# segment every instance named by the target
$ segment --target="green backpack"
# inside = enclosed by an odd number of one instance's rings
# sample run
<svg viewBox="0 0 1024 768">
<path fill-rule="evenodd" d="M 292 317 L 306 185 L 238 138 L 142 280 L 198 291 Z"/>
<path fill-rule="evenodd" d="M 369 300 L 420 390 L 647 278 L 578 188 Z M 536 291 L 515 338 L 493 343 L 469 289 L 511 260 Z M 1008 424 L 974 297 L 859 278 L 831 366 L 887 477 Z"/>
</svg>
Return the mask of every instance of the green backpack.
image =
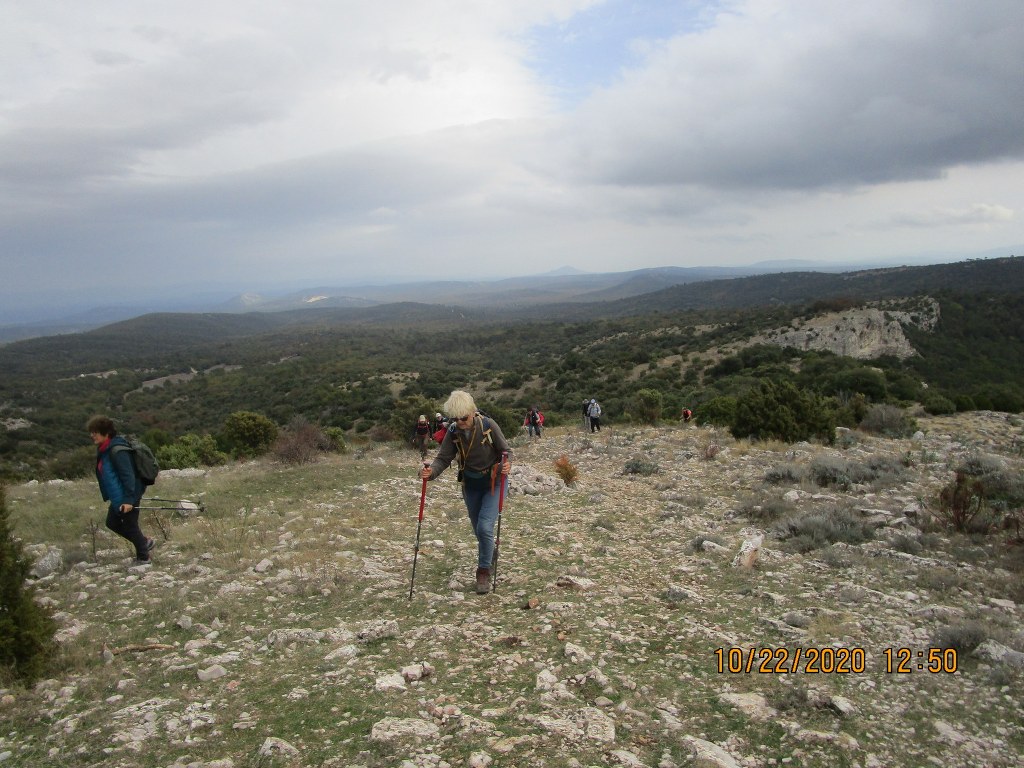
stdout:
<svg viewBox="0 0 1024 768">
<path fill-rule="evenodd" d="M 144 486 L 150 486 L 155 483 L 159 472 L 159 464 L 152 450 L 139 439 L 132 436 L 126 436 L 128 447 L 117 445 L 113 447 L 112 451 L 125 450 L 130 450 L 132 461 L 136 476 Z"/>
</svg>

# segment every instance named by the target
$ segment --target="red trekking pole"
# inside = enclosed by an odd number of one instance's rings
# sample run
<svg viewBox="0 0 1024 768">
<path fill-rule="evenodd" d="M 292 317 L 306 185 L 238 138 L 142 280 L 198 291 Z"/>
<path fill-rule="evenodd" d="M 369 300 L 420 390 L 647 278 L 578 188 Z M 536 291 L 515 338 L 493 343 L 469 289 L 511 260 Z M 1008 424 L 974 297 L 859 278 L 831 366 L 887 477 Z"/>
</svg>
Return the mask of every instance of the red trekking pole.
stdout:
<svg viewBox="0 0 1024 768">
<path fill-rule="evenodd" d="M 505 486 L 508 478 L 503 474 L 501 474 L 496 531 L 494 550 L 492 561 L 492 591 L 496 591 L 497 571 L 500 543 L 500 539 L 502 514 Z M 502 471 L 507 458 L 507 452 L 503 452 L 501 459 Z"/>
<path fill-rule="evenodd" d="M 427 483 L 427 479 L 423 477 L 422 482 L 421 496 L 419 508 L 414 554 L 414 559 L 410 586 L 409 599 L 411 600 L 413 595 L 416 567 L 418 556 L 421 526 L 423 518 Z M 423 461 L 423 468 L 428 468 L 429 464 Z"/>
</svg>

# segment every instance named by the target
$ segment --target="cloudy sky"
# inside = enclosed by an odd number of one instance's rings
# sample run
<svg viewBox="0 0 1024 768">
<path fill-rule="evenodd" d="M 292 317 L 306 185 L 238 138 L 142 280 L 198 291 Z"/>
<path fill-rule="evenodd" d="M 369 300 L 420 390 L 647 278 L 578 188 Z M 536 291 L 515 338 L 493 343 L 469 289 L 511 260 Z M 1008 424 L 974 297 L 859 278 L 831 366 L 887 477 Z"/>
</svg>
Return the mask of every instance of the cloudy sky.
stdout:
<svg viewBox="0 0 1024 768">
<path fill-rule="evenodd" d="M 566 266 L 597 272 L 659 266 L 743 265 L 778 259 L 862 261 L 1019 254 L 1024 239 L 1024 4 L 1021 0 L 476 0 L 175 0 L 0 0 L 0 316 L 84 294 L 107 301 L 206 287 L 237 292 L 367 282 L 524 275 Z"/>
</svg>

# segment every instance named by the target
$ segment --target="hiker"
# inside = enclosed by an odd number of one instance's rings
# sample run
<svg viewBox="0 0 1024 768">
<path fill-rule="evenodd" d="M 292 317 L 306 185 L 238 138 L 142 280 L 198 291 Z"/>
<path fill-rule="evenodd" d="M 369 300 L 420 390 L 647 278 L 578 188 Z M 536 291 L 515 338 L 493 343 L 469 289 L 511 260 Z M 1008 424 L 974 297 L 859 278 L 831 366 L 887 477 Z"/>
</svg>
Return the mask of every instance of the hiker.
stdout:
<svg viewBox="0 0 1024 768">
<path fill-rule="evenodd" d="M 601 430 L 600 418 L 602 413 L 601 406 L 597 403 L 596 399 L 591 399 L 588 405 L 587 411 L 590 421 L 591 433 Z"/>
<path fill-rule="evenodd" d="M 590 426 L 589 406 L 591 401 L 588 399 L 584 399 L 583 404 L 582 417 L 583 415 L 583 428 L 586 432 Z"/>
<path fill-rule="evenodd" d="M 420 451 L 421 459 L 425 459 L 428 451 L 427 443 L 431 435 L 430 426 L 425 415 L 420 415 L 414 429 L 413 446 Z"/>
<path fill-rule="evenodd" d="M 446 430 L 448 425 L 448 420 L 439 413 L 435 413 L 434 419 L 431 423 L 431 433 L 432 435 L 442 430 Z"/>
<path fill-rule="evenodd" d="M 527 427 L 529 436 L 533 437 L 535 431 L 536 437 L 541 438 L 541 431 L 544 423 L 544 419 L 543 415 L 536 406 L 530 408 L 526 415 L 523 425 Z"/>
<path fill-rule="evenodd" d="M 126 439 L 118 435 L 113 421 L 106 416 L 95 416 L 88 421 L 86 427 L 94 444 L 97 448 L 95 472 L 103 500 L 109 502 L 105 526 L 133 544 L 136 552 L 134 565 L 149 565 L 151 561 L 150 553 L 154 546 L 154 540 L 144 535 L 139 524 L 139 506 L 145 487 L 136 474 L 129 444 Z"/>
<path fill-rule="evenodd" d="M 681 418 L 684 422 L 684 423 L 688 423 L 692 418 L 693 414 L 691 409 L 687 408 L 683 408 Z"/>
<path fill-rule="evenodd" d="M 420 477 L 428 481 L 436 478 L 457 459 L 459 468 L 458 477 L 469 518 L 478 542 L 478 561 L 476 573 L 476 593 L 481 594 L 489 593 L 494 547 L 494 526 L 497 518 L 501 483 L 506 483 L 510 465 L 509 461 L 501 462 L 502 453 L 509 453 L 509 446 L 497 423 L 479 414 L 472 396 L 465 391 L 457 390 L 452 392 L 442 409 L 453 419 L 430 466 L 421 468 Z"/>
</svg>

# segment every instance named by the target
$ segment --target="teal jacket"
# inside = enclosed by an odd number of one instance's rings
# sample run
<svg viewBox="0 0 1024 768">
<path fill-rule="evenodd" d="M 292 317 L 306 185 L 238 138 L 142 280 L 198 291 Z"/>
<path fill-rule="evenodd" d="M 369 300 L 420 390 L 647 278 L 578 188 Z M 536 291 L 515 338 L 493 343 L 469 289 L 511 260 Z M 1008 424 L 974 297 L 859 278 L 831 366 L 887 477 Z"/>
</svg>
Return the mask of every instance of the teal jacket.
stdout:
<svg viewBox="0 0 1024 768">
<path fill-rule="evenodd" d="M 122 504 L 128 503 L 138 507 L 145 488 L 136 476 L 132 457 L 128 442 L 123 437 L 115 436 L 97 448 L 96 475 L 103 500 L 110 502 L 111 509 L 119 509 Z"/>
</svg>

